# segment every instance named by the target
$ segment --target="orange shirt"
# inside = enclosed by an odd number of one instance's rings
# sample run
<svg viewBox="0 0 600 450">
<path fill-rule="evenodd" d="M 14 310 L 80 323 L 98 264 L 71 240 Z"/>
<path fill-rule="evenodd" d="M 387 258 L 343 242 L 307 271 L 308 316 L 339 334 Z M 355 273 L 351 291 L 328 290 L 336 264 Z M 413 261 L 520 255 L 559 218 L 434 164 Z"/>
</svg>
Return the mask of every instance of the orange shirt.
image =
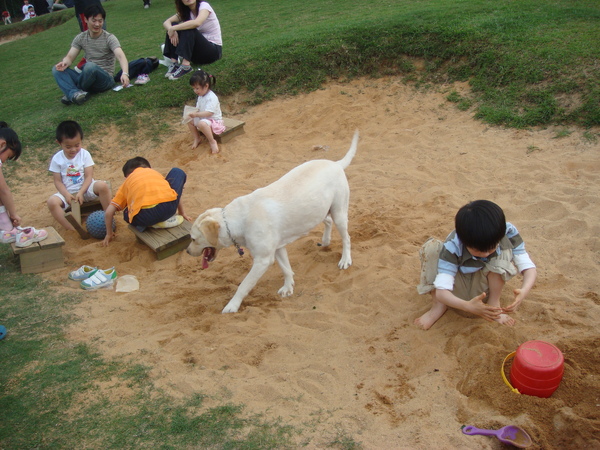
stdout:
<svg viewBox="0 0 600 450">
<path fill-rule="evenodd" d="M 160 203 L 169 202 L 177 199 L 177 194 L 171 187 L 163 175 L 151 168 L 137 168 L 127 177 L 113 198 L 111 203 L 115 205 L 119 211 L 128 208 L 129 216 L 130 222 L 142 208 L 155 205 Z"/>
</svg>

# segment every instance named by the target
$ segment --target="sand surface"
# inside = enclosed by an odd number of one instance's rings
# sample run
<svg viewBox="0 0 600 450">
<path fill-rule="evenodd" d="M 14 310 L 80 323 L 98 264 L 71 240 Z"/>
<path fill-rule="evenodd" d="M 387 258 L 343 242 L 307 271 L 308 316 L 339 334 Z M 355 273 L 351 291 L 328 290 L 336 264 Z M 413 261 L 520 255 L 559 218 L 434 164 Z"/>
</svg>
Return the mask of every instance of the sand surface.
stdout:
<svg viewBox="0 0 600 450">
<path fill-rule="evenodd" d="M 49 177 L 43 189 L 32 185 L 20 188 L 16 195 L 21 210 L 33 212 L 24 219 L 39 227 L 53 225 L 65 238 L 66 267 L 43 275 L 59 283 L 59 289 L 78 291 L 77 285 L 66 278 L 68 271 L 85 264 L 116 268 L 121 275 L 136 275 L 141 290 L 127 294 L 104 290 L 91 293 L 74 311 L 82 320 L 69 330 L 70 339 L 94 343 L 107 358 L 122 357 L 151 366 L 155 384 L 180 398 L 201 391 L 213 402 L 245 403 L 248 412 L 261 412 L 305 430 L 297 443 L 320 449 L 339 437 L 350 437 L 367 449 L 399 448 L 494 449 L 504 448 L 495 438 L 461 434 L 462 424 L 492 429 L 513 423 L 526 429 L 539 449 L 600 448 L 600 295 L 600 182 L 598 132 L 573 129 L 571 134 L 557 139 L 560 129 L 506 130 L 472 120 L 472 112 L 461 112 L 445 100 L 444 92 L 418 92 L 394 78 L 329 84 L 324 90 L 259 105 L 232 116 L 246 122 L 246 133 L 223 145 L 220 155 L 210 156 L 207 143 L 192 151 L 190 133 L 173 118 L 176 134 L 165 142 L 122 145 L 124 137 L 109 131 L 85 139 L 96 161 L 96 178 L 110 180 L 114 189 L 122 183 L 121 166 L 127 158 L 142 154 L 163 174 L 175 165 L 189 174 L 184 199 L 189 214 L 195 216 L 274 181 L 300 163 L 314 159 L 342 159 L 357 127 L 361 135 L 357 156 L 346 171 L 351 190 L 350 219 L 353 265 L 345 272 L 337 268 L 342 245 L 335 229 L 330 249 L 318 247 L 322 226 L 287 247 L 296 282 L 294 296 L 282 299 L 276 294 L 284 280 L 277 264 L 270 268 L 235 314 L 219 314 L 251 267 L 251 254 L 240 257 L 233 247 L 223 250 L 207 270 L 201 270 L 200 261 L 183 252 L 160 262 L 119 220 L 118 236 L 109 248 L 60 229 L 42 203 L 54 191 Z M 428 310 L 430 299 L 415 292 L 419 277 L 419 247 L 430 235 L 442 239 L 452 230 L 455 211 L 468 201 L 484 198 L 498 203 L 521 233 L 538 270 L 537 284 L 514 317 L 518 323 L 512 328 L 448 312 L 427 332 L 414 327 L 413 320 Z M 513 394 L 500 378 L 503 357 L 533 338 L 556 344 L 565 355 L 564 380 L 550 399 Z M 501 302 L 512 302 L 512 289 L 520 285 L 520 277 L 508 283 Z M 237 108 L 232 99 L 223 99 L 223 110 L 230 115 Z"/>
</svg>

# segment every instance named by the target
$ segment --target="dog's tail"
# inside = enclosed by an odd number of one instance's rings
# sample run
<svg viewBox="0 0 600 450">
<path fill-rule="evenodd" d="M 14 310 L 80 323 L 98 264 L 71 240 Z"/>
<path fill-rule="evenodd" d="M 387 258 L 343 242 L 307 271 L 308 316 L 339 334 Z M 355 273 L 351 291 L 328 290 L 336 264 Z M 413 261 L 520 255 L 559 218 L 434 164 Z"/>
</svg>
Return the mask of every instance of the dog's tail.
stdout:
<svg viewBox="0 0 600 450">
<path fill-rule="evenodd" d="M 350 164 L 357 151 L 357 146 L 359 138 L 359 132 L 360 131 L 356 130 L 351 144 L 350 148 L 344 158 L 336 162 L 344 169 L 347 168 Z"/>
</svg>

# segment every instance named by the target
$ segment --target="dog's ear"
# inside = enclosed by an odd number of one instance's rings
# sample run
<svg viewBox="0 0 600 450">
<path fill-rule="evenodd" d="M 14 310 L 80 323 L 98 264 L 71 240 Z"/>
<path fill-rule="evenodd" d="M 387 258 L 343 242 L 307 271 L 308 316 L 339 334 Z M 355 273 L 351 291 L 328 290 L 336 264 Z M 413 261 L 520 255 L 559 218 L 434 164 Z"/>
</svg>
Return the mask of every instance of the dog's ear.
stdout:
<svg viewBox="0 0 600 450">
<path fill-rule="evenodd" d="M 212 247 L 217 247 L 218 243 L 218 238 L 220 226 L 218 222 L 214 219 L 210 218 L 206 218 L 200 222 L 200 229 L 203 234 L 208 242 Z"/>
</svg>

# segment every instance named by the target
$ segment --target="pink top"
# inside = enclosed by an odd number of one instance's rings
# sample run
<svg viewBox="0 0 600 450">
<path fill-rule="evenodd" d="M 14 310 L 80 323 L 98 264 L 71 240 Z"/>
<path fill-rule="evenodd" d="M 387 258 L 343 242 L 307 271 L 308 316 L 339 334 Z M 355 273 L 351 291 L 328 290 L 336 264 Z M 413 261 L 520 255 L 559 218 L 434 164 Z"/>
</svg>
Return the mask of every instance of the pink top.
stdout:
<svg viewBox="0 0 600 450">
<path fill-rule="evenodd" d="M 211 6 L 206 2 L 202 1 L 199 10 L 208 10 L 209 14 L 206 20 L 197 28 L 204 36 L 207 40 L 215 44 L 222 46 L 222 41 L 220 24 L 215 12 Z M 197 17 L 193 12 L 189 15 L 192 20 Z"/>
</svg>

